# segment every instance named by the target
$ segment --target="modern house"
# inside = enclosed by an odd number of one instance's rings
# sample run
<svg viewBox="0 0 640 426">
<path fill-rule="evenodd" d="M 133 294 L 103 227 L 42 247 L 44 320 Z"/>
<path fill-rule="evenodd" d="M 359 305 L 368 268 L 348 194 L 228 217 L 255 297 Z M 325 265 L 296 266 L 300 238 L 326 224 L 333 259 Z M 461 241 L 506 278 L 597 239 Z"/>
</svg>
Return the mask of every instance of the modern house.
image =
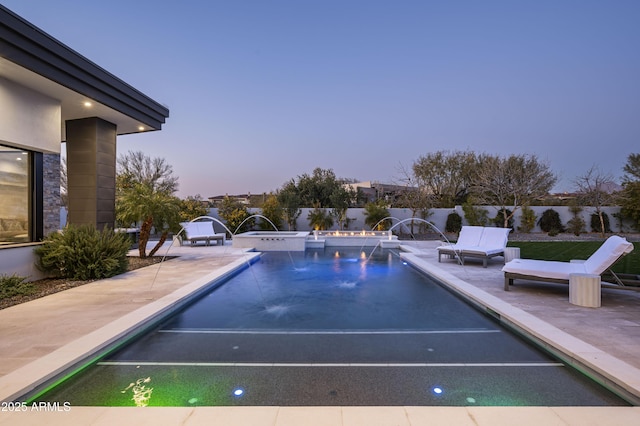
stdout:
<svg viewBox="0 0 640 426">
<path fill-rule="evenodd" d="M 116 140 L 119 135 L 159 130 L 169 115 L 169 110 L 115 76 L 4 7 L 0 6 L 0 274 L 15 274 L 36 278 L 38 273 L 33 264 L 33 246 L 50 233 L 58 230 L 60 222 L 60 157 L 62 142 L 66 142 L 68 202 L 68 223 L 91 224 L 101 229 L 115 226 L 115 208 Z"/>
</svg>

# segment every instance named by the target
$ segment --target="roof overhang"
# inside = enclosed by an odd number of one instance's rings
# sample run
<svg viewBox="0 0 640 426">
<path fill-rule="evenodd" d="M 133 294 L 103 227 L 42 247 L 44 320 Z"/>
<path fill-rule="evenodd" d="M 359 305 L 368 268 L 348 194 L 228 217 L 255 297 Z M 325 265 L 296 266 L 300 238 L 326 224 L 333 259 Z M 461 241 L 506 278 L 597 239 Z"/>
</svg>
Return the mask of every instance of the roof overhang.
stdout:
<svg viewBox="0 0 640 426">
<path fill-rule="evenodd" d="M 115 124 L 119 135 L 146 131 L 159 130 L 169 115 L 168 108 L 158 103 L 7 9 L 0 4 L 0 76 L 33 90 L 60 101 L 61 105 L 62 131 L 62 140 L 65 140 L 64 123 L 69 120 L 93 117 L 98 117 Z"/>
</svg>

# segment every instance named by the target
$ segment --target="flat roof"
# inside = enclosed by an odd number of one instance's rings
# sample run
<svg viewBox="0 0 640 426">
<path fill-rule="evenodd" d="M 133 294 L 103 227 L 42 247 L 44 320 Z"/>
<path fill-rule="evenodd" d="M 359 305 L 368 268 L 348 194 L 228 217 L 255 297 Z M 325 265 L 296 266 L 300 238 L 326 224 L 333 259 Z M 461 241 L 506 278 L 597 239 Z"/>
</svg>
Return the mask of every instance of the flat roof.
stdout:
<svg viewBox="0 0 640 426">
<path fill-rule="evenodd" d="M 16 83 L 59 100 L 62 106 L 62 134 L 65 141 L 64 121 L 92 117 L 99 117 L 117 125 L 118 135 L 147 131 L 160 130 L 162 125 L 169 116 L 169 109 L 149 97 L 6 8 L 0 4 L 0 75 Z M 90 101 L 93 105 L 89 109 L 84 106 L 85 101 Z"/>
</svg>

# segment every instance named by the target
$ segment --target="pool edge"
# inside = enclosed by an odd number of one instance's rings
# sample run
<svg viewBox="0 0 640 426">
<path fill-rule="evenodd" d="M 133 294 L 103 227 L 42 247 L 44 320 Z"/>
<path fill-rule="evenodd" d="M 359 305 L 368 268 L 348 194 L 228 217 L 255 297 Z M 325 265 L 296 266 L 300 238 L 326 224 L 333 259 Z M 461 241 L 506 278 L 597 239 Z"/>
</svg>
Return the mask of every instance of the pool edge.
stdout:
<svg viewBox="0 0 640 426">
<path fill-rule="evenodd" d="M 414 253 L 406 252 L 401 253 L 401 257 L 414 267 L 424 273 L 437 279 L 454 292 L 496 318 L 506 326 L 531 339 L 573 367 L 593 378 L 599 383 L 635 405 L 640 405 L 640 369 L 614 357 L 607 353 L 512 305 L 462 280 L 424 260 Z"/>
</svg>

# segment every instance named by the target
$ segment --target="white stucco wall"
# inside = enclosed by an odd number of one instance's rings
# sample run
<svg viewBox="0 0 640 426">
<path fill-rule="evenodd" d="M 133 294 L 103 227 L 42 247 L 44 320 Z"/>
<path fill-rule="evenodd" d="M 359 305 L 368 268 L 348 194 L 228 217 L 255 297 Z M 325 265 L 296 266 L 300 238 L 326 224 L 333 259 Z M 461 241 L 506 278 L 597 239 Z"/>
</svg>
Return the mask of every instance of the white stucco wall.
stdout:
<svg viewBox="0 0 640 426">
<path fill-rule="evenodd" d="M 61 147 L 61 106 L 58 101 L 0 77 L 0 132 L 0 140 L 15 147 L 36 151 L 50 153 L 60 153 Z"/>
<path fill-rule="evenodd" d="M 460 205 L 454 208 L 431 209 L 429 217 L 425 219 L 444 232 L 447 218 L 449 214 L 455 211 L 463 218 L 463 225 L 469 224 L 464 217 L 464 213 Z M 350 208 L 348 211 L 348 217 L 353 220 L 350 222 L 349 229 L 356 230 L 371 229 L 365 223 L 364 208 Z M 566 226 L 567 223 L 573 216 L 567 206 L 532 206 L 538 221 L 543 212 L 548 209 L 552 209 L 558 212 L 562 222 Z M 614 206 L 602 208 L 609 216 L 610 225 L 612 232 L 629 232 L 631 229 L 630 225 L 626 225 L 621 230 L 618 222 L 612 214 L 620 212 L 620 207 Z M 402 208 L 393 208 L 389 210 L 390 216 L 395 219 L 391 221 L 394 225 L 398 222 L 411 217 L 411 210 Z M 311 230 L 307 218 L 310 208 L 304 208 L 297 221 L 297 230 L 302 231 L 307 231 Z M 596 211 L 591 207 L 585 207 L 581 215 L 586 224 L 585 232 L 591 232 L 590 223 L 590 215 Z M 489 206 L 479 206 L 489 211 L 489 218 L 493 218 L 499 210 L 499 207 Z M 514 229 L 520 226 L 521 209 L 518 209 L 514 218 Z M 218 209 L 213 208 L 210 212 L 211 216 L 215 217 L 219 219 Z M 253 213 L 260 213 L 260 209 L 253 208 L 248 210 Z M 536 225 L 532 232 L 542 232 L 540 228 Z M 288 226 L 283 224 L 283 230 L 288 230 Z M 337 222 L 332 229 L 337 229 Z M 407 232 L 406 226 L 402 231 Z"/>
</svg>

